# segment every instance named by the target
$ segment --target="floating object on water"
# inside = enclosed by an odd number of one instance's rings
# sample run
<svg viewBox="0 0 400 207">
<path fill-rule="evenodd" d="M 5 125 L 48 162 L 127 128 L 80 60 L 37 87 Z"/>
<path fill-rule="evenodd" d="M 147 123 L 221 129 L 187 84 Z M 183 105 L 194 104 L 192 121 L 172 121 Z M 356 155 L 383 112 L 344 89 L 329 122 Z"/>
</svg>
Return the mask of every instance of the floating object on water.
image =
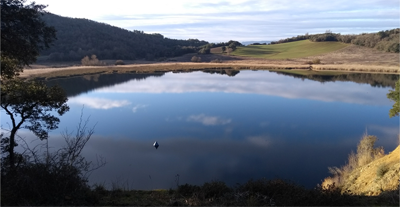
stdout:
<svg viewBox="0 0 400 207">
<path fill-rule="evenodd" d="M 155 141 L 153 145 L 156 149 L 160 146 L 159 145 L 157 141 Z"/>
</svg>

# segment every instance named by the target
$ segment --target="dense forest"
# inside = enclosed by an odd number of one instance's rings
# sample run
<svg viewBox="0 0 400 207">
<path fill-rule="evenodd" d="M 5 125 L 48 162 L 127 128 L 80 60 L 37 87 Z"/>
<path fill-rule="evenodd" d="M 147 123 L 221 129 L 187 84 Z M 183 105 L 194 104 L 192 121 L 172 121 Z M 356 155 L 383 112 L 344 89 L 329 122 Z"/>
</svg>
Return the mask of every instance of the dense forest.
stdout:
<svg viewBox="0 0 400 207">
<path fill-rule="evenodd" d="M 106 24 L 84 19 L 62 17 L 51 13 L 45 13 L 42 17 L 46 24 L 55 28 L 57 39 L 51 47 L 41 52 L 42 59 L 53 61 L 65 61 L 80 60 L 86 56 L 90 56 L 94 54 L 100 59 L 124 59 L 128 60 L 143 59 L 152 60 L 183 55 L 183 54 L 197 52 L 203 46 L 210 43 L 196 39 L 180 40 L 167 38 L 160 34 L 147 34 L 142 31 L 130 31 Z"/>
<path fill-rule="evenodd" d="M 307 34 L 303 35 L 299 35 L 295 37 L 288 38 L 277 41 L 272 42 L 269 44 L 276 44 L 304 40 L 308 39 L 314 42 L 331 41 L 337 41 L 345 43 L 349 43 L 357 45 L 362 46 L 373 48 L 387 52 L 399 53 L 400 49 L 400 28 L 395 29 L 382 31 L 375 33 L 363 33 L 358 35 L 352 34 L 346 35 L 342 35 L 339 33 L 334 33 L 329 30 L 322 34 L 315 34 L 311 35 L 307 33 Z"/>
</svg>

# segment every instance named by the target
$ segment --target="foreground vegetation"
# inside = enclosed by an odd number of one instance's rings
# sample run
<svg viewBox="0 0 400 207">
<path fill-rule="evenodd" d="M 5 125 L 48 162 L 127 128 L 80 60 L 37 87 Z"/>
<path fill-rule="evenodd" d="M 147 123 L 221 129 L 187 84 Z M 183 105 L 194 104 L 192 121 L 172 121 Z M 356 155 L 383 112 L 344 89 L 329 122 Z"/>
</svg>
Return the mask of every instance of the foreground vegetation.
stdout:
<svg viewBox="0 0 400 207">
<path fill-rule="evenodd" d="M 384 154 L 384 149 L 381 147 L 375 147 L 374 145 L 377 138 L 376 136 L 368 135 L 364 135 L 358 144 L 356 153 L 352 152 L 349 155 L 347 163 L 340 167 L 330 167 L 329 170 L 331 172 L 332 176 L 325 179 L 322 184 L 323 188 L 328 188 L 334 184 L 336 189 L 341 191 L 342 194 L 349 193 L 356 195 L 379 195 L 381 194 L 387 197 L 387 199 L 392 201 L 399 200 L 399 189 L 400 181 L 399 177 L 400 165 L 398 161 L 398 157 L 400 150 L 400 145 L 394 151 L 387 155 Z"/>
<path fill-rule="evenodd" d="M 318 55 L 338 50 L 347 46 L 346 44 L 335 42 L 312 42 L 308 40 L 299 41 L 282 44 L 266 45 L 253 45 L 242 47 L 238 47 L 237 50 L 231 53 L 233 55 L 245 56 L 252 57 L 272 59 L 302 58 L 303 57 Z"/>
<path fill-rule="evenodd" d="M 95 205 L 122 205 L 129 206 L 144 205 L 158 206 L 162 205 L 177 206 L 357 206 L 380 205 L 398 205 L 398 201 L 389 200 L 383 195 L 372 197 L 347 194 L 343 194 L 333 186 L 327 189 L 319 187 L 312 189 L 307 189 L 292 182 L 278 179 L 271 180 L 262 179 L 258 180 L 250 180 L 243 184 L 238 184 L 233 187 L 228 187 L 225 183 L 218 181 L 207 182 L 200 186 L 187 184 L 183 185 L 179 185 L 176 189 L 164 190 L 143 191 L 133 190 L 125 190 L 121 188 L 112 190 L 106 190 L 101 186 L 97 186 L 93 191 L 95 197 L 100 198 Z"/>
</svg>

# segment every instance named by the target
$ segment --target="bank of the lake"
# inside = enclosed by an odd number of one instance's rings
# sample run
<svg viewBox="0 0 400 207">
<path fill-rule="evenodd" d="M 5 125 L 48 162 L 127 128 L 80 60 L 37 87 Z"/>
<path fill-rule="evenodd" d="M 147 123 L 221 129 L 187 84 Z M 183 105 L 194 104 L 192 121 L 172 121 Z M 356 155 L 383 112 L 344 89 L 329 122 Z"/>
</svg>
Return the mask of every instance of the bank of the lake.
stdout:
<svg viewBox="0 0 400 207">
<path fill-rule="evenodd" d="M 37 78 L 42 79 L 70 77 L 74 76 L 95 74 L 114 73 L 140 73 L 173 72 L 187 72 L 203 70 L 282 70 L 293 70 L 316 71 L 321 73 L 326 71 L 338 73 L 349 72 L 355 72 L 391 74 L 399 74 L 400 70 L 397 66 L 362 65 L 347 65 L 323 64 L 314 65 L 300 64 L 290 64 L 284 63 L 280 64 L 274 63 L 276 64 L 255 63 L 242 61 L 244 62 L 238 63 L 190 63 L 186 62 L 166 63 L 137 64 L 114 66 L 77 66 L 57 68 L 46 68 L 26 69 L 21 73 L 20 77 L 25 78 Z"/>
</svg>

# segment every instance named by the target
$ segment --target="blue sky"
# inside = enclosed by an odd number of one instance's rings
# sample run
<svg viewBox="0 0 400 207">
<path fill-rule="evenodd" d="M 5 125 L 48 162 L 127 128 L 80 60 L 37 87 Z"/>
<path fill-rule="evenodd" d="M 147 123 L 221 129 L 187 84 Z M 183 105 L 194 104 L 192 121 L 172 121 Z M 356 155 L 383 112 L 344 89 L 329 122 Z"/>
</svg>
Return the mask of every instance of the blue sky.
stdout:
<svg viewBox="0 0 400 207">
<path fill-rule="evenodd" d="M 275 0 L 198 0 L 194 1 L 184 0 L 145 0 L 139 1 L 115 0 L 111 1 L 77 0 L 36 0 L 35 3 L 48 5 L 47 11 L 66 17 L 83 18 L 105 23 L 130 30 L 140 30 L 146 33 L 159 33 L 167 37 L 177 39 L 184 39 L 195 38 L 212 42 L 218 42 L 231 40 L 246 41 L 276 40 L 308 33 L 322 33 L 329 29 L 335 33 L 350 34 L 357 34 L 365 32 L 375 32 L 400 27 L 400 0 L 394 0 Z"/>
</svg>

